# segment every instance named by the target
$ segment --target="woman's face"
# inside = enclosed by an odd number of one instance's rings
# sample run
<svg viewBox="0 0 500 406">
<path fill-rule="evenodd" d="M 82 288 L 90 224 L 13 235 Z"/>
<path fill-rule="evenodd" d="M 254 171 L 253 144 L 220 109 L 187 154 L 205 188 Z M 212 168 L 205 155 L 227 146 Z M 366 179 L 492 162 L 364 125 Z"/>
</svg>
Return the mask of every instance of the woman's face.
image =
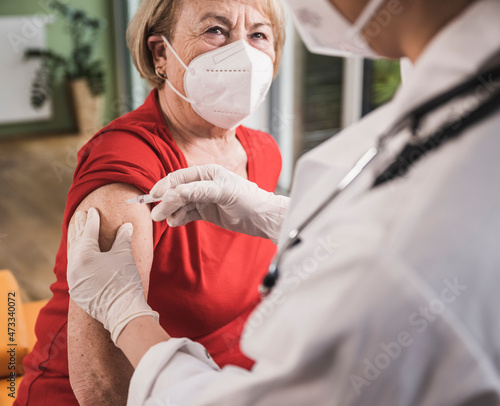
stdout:
<svg viewBox="0 0 500 406">
<path fill-rule="evenodd" d="M 258 0 L 252 1 L 218 0 L 184 0 L 171 43 L 187 65 L 196 56 L 239 40 L 244 39 L 250 45 L 269 55 L 274 62 L 275 57 L 273 31 L 269 18 L 263 14 L 263 11 L 256 7 Z"/>
<path fill-rule="evenodd" d="M 187 66 L 196 57 L 207 52 L 227 45 L 242 39 L 252 46 L 268 55 L 274 64 L 276 58 L 274 46 L 275 41 L 270 20 L 258 6 L 258 1 L 218 0 L 184 0 L 178 16 L 178 20 L 170 43 Z M 167 59 L 160 65 L 165 67 L 165 73 L 175 88 L 184 94 L 183 81 L 185 70 L 169 49 L 165 45 L 164 50 Z M 172 92 L 167 85 L 163 88 L 163 92 Z"/>
</svg>

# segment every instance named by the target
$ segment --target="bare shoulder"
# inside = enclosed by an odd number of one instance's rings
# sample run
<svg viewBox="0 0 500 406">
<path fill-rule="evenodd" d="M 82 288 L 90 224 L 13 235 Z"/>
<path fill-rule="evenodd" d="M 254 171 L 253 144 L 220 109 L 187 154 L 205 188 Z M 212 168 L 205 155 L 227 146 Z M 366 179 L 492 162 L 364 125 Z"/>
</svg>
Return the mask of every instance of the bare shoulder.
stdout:
<svg viewBox="0 0 500 406">
<path fill-rule="evenodd" d="M 99 237 L 99 243 L 102 251 L 106 251 L 110 249 L 114 241 L 118 228 L 125 223 L 132 223 L 134 227 L 132 242 L 132 251 L 144 284 L 146 289 L 153 256 L 153 226 L 150 214 L 151 208 L 147 205 L 131 205 L 126 203 L 127 200 L 143 193 L 141 190 L 132 185 L 120 183 L 114 183 L 98 188 L 85 197 L 78 207 L 75 212 L 80 211 L 86 211 L 93 206 L 98 210 L 101 221 L 101 225 Z M 74 214 L 70 222 L 74 223 Z"/>
</svg>

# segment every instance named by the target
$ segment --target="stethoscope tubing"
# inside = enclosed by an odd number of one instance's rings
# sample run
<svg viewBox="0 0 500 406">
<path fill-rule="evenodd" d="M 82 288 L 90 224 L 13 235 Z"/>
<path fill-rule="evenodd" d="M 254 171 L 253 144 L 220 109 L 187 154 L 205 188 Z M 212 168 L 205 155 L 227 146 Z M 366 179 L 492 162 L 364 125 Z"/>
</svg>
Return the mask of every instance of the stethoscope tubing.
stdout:
<svg viewBox="0 0 500 406">
<path fill-rule="evenodd" d="M 411 130 L 412 135 L 417 134 L 421 121 L 426 115 L 456 98 L 474 90 L 477 86 L 482 84 L 481 79 L 485 76 L 495 77 L 500 76 L 500 67 L 496 67 L 466 81 L 428 101 L 406 114 L 379 138 L 377 145 L 367 150 L 354 166 L 335 187 L 333 191 L 318 208 L 313 211 L 301 224 L 290 232 L 286 241 L 279 250 L 271 264 L 268 272 L 259 289 L 262 296 L 269 294 L 279 278 L 279 268 L 284 255 L 288 250 L 300 243 L 300 236 L 303 230 L 317 218 L 322 211 L 328 206 L 353 183 L 384 148 L 388 140 L 406 128 Z M 461 117 L 447 128 L 452 129 L 456 136 L 470 126 L 493 113 L 500 105 L 500 93 L 497 92 L 465 117 Z"/>
</svg>

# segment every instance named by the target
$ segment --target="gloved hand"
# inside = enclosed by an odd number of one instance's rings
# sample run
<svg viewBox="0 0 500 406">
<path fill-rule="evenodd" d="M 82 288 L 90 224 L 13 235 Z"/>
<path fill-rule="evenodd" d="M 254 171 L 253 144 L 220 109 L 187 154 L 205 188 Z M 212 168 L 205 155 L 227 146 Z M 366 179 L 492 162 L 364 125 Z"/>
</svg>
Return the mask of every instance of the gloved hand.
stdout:
<svg viewBox="0 0 500 406">
<path fill-rule="evenodd" d="M 170 174 L 155 185 L 150 193 L 155 198 L 163 199 L 152 211 L 152 217 L 154 221 L 162 221 L 166 219 L 170 226 L 180 226 L 196 220 L 205 220 L 231 231 L 267 238 L 277 243 L 281 226 L 289 204 L 289 197 L 279 196 L 261 189 L 255 184 L 218 165 L 210 164 L 209 165 L 197 166 L 179 170 Z"/>
<path fill-rule="evenodd" d="M 100 321 L 111 334 L 112 341 L 116 344 L 117 339 L 124 327 L 134 318 L 145 315 L 150 315 L 159 320 L 159 315 L 150 308 L 145 299 L 142 283 L 131 252 L 131 239 L 133 228 L 130 223 L 124 224 L 119 228 L 113 247 L 107 252 L 101 252 L 98 242 L 100 223 L 99 215 L 96 209 L 92 208 L 87 212 L 77 212 L 75 218 L 75 224 L 70 226 L 68 236 L 69 243 L 67 277 L 70 295 L 73 300 L 92 317 Z"/>
</svg>

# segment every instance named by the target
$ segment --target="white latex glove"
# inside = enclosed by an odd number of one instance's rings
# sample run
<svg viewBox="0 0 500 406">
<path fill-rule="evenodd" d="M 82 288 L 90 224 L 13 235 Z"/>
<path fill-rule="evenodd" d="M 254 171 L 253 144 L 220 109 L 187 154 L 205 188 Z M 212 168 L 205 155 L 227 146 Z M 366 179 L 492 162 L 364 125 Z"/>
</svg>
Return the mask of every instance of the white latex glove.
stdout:
<svg viewBox="0 0 500 406">
<path fill-rule="evenodd" d="M 162 221 L 166 219 L 170 226 L 181 226 L 196 220 L 205 220 L 231 231 L 267 238 L 277 243 L 281 226 L 289 204 L 289 197 L 279 196 L 261 189 L 255 184 L 218 165 L 210 164 L 209 165 L 197 166 L 179 170 L 170 174 L 155 185 L 150 193 L 155 198 L 163 200 L 152 210 L 152 220 L 157 221 Z"/>
<path fill-rule="evenodd" d="M 101 252 L 98 242 L 100 223 L 99 215 L 96 209 L 92 208 L 87 213 L 83 212 L 76 213 L 75 224 L 70 226 L 68 236 L 69 243 L 67 277 L 71 299 L 75 302 L 92 317 L 100 321 L 110 333 L 114 344 L 125 326 L 134 318 L 145 315 L 150 315 L 159 320 L 159 315 L 150 308 L 145 299 L 142 282 L 137 270 L 131 251 L 131 239 L 133 228 L 131 223 L 123 224 L 119 229 L 113 246 L 109 252 Z"/>
</svg>

